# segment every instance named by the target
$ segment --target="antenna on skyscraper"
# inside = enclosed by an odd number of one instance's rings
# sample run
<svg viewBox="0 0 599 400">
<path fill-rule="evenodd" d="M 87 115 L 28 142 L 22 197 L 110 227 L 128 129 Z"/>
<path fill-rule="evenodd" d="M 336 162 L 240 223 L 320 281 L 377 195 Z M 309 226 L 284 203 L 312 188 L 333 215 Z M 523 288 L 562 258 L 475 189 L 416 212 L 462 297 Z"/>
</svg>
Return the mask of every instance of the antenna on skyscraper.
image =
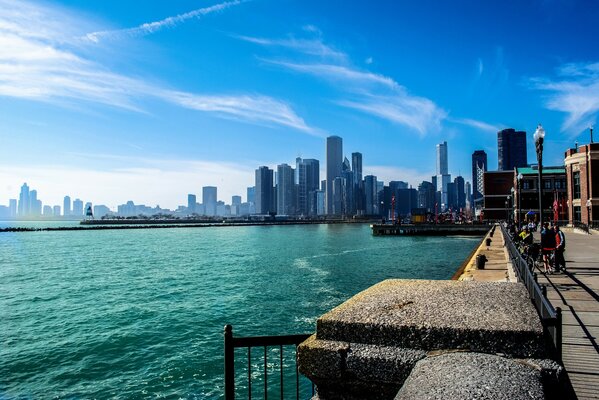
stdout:
<svg viewBox="0 0 599 400">
<path fill-rule="evenodd" d="M 590 125 L 589 130 L 590 128 L 590 142 L 591 144 L 594 143 L 593 138 L 593 125 Z"/>
</svg>

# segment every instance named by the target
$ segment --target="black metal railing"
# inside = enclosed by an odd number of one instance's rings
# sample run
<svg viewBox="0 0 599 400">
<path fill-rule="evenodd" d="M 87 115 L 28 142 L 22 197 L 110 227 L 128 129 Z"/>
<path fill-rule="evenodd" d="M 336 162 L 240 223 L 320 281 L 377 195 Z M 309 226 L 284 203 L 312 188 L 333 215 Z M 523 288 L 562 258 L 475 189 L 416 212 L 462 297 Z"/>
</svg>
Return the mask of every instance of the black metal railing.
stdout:
<svg viewBox="0 0 599 400">
<path fill-rule="evenodd" d="M 314 385 L 299 373 L 297 362 L 297 346 L 312 335 L 306 334 L 275 336 L 233 337 L 233 330 L 231 325 L 226 325 L 224 329 L 224 380 L 225 400 L 235 400 L 236 388 L 240 393 L 246 388 L 247 398 L 251 400 L 253 393 L 257 392 L 258 396 L 267 399 L 269 394 L 280 393 L 280 399 L 295 398 L 299 400 L 303 392 L 309 392 L 308 399 L 314 395 Z M 247 355 L 242 359 L 235 359 L 235 350 L 240 348 L 247 348 Z M 247 369 L 245 378 L 241 375 L 236 375 L 236 364 L 240 364 L 239 367 Z M 260 385 L 252 385 L 254 379 L 262 381 Z M 252 353 L 252 348 L 261 348 L 259 352 Z M 263 360 L 256 364 L 256 355 Z M 292 348 L 285 354 L 284 348 L 290 347 Z M 245 365 L 241 365 L 238 361 L 243 361 Z M 276 380 L 269 379 L 269 375 Z"/>
<path fill-rule="evenodd" d="M 510 259 L 518 277 L 518 280 L 523 283 L 529 292 L 529 296 L 536 308 L 544 328 L 545 335 L 549 340 L 550 349 L 554 356 L 555 360 L 561 362 L 562 356 L 562 318 L 561 307 L 554 308 L 548 300 L 546 296 L 546 288 L 542 287 L 538 284 L 536 274 L 531 271 L 526 260 L 522 256 L 511 239 L 503 225 L 501 225 L 502 231 Z"/>
<path fill-rule="evenodd" d="M 581 222 L 579 221 L 573 221 L 573 226 L 582 230 L 588 234 L 589 232 L 589 225 Z"/>
</svg>

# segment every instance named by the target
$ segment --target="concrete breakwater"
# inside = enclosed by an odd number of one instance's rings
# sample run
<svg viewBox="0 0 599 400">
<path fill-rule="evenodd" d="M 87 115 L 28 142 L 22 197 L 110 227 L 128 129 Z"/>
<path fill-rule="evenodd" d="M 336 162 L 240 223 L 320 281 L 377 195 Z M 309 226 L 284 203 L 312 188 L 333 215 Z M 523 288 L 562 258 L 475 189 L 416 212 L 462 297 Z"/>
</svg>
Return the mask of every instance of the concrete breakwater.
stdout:
<svg viewBox="0 0 599 400">
<path fill-rule="evenodd" d="M 459 280 L 443 281 L 413 280 L 386 280 L 358 294 L 318 319 L 315 334 L 298 347 L 298 367 L 317 387 L 317 399 L 437 399 L 470 398 L 531 399 L 560 398 L 559 386 L 564 374 L 562 366 L 549 358 L 541 322 L 524 286 L 510 279 L 508 259 L 504 256 L 501 230 L 496 230 L 488 247 L 485 238 L 465 265 Z M 476 273 L 470 264 L 480 253 L 490 259 L 483 273 Z"/>
<path fill-rule="evenodd" d="M 372 224 L 371 228 L 374 236 L 477 236 L 484 235 L 489 229 L 489 225 L 465 224 L 405 224 L 401 225 L 385 224 Z"/>
</svg>

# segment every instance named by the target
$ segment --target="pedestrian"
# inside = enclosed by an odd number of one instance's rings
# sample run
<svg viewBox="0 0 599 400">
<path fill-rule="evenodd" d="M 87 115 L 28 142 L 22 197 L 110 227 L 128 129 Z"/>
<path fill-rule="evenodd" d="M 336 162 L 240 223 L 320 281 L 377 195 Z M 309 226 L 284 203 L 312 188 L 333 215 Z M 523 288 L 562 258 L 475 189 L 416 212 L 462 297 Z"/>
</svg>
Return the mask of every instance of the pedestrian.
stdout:
<svg viewBox="0 0 599 400">
<path fill-rule="evenodd" d="M 541 234 L 541 251 L 543 256 L 544 268 L 544 272 L 550 274 L 554 272 L 553 266 L 549 264 L 551 255 L 555 250 L 556 244 L 555 233 L 552 228 L 550 228 L 548 223 L 544 222 Z"/>
<path fill-rule="evenodd" d="M 555 262 L 555 267 L 559 272 L 560 268 L 564 273 L 566 270 L 566 266 L 564 254 L 565 250 L 566 241 L 565 236 L 563 232 L 559 227 L 560 226 L 555 225 L 556 239 Z"/>
</svg>

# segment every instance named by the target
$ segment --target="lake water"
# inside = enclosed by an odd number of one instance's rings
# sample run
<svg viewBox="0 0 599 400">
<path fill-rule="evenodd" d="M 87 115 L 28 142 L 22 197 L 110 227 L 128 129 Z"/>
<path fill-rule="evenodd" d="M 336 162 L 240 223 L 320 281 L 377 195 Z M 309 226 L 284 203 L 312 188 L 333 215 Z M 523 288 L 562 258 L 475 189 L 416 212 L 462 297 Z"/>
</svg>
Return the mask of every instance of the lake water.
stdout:
<svg viewBox="0 0 599 400">
<path fill-rule="evenodd" d="M 480 239 L 475 238 L 411 237 L 373 237 L 367 224 L 342 225 L 269 226 L 127 230 L 0 233 L 0 398 L 221 398 L 223 361 L 222 331 L 225 324 L 232 324 L 236 335 L 270 335 L 314 332 L 316 318 L 360 291 L 386 278 L 449 279 Z"/>
</svg>

